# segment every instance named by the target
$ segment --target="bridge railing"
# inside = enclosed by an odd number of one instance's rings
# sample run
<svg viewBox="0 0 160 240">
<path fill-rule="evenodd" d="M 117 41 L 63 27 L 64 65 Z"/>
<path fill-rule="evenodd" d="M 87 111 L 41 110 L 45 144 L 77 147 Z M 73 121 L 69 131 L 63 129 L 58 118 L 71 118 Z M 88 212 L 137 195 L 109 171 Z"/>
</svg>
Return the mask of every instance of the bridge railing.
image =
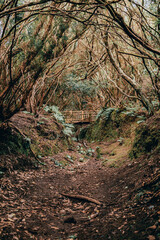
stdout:
<svg viewBox="0 0 160 240">
<path fill-rule="evenodd" d="M 96 116 L 98 112 L 99 111 L 88 110 L 90 111 L 84 110 L 86 111 L 64 111 L 62 112 L 65 118 L 66 123 L 71 123 L 86 122 L 92 122 L 96 120 Z"/>
</svg>

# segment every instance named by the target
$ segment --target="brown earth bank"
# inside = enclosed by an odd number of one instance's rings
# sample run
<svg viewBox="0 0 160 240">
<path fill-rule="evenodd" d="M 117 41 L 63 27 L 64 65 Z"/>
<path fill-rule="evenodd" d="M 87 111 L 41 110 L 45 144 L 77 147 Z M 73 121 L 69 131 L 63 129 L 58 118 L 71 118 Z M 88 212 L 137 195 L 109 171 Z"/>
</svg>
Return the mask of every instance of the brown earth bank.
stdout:
<svg viewBox="0 0 160 240">
<path fill-rule="evenodd" d="M 129 159 L 128 154 L 130 147 L 127 137 L 122 142 L 117 139 L 111 141 L 95 142 L 76 142 L 62 151 L 48 156 L 41 156 L 42 165 L 37 169 L 33 164 L 32 168 L 20 167 L 20 169 L 8 167 L 6 173 L 1 175 L 0 184 L 1 204 L 0 221 L 0 239 L 5 240 L 27 240 L 31 239 L 44 240 L 65 239 L 63 240 L 75 239 L 79 240 L 110 239 L 116 240 L 121 239 L 132 240 L 155 240 L 160 239 L 160 182 L 159 159 L 160 161 L 159 149 L 154 149 L 148 153 L 136 159 Z M 14 155 L 0 155 L 1 162 L 10 162 L 10 166 L 17 161 L 20 162 L 24 156 Z M 50 131 L 46 137 L 47 146 L 52 139 L 49 139 Z M 21 125 L 19 121 L 18 128 L 22 130 Z M 152 120 L 148 120 L 150 124 L 154 124 Z"/>
</svg>

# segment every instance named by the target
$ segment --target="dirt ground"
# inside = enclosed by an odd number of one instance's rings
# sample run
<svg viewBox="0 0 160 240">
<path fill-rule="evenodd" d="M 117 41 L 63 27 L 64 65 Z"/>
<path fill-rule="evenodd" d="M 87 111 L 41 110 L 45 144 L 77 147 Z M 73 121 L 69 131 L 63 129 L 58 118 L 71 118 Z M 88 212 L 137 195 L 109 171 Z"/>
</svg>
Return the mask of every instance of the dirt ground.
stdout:
<svg viewBox="0 0 160 240">
<path fill-rule="evenodd" d="M 89 143 L 87 142 L 75 142 L 73 146 L 65 151 L 51 156 L 42 157 L 40 161 L 46 164 L 40 166 L 38 169 L 34 168 L 26 170 L 14 170 L 4 175 L 0 180 L 1 199 L 0 204 L 1 209 L 0 214 L 0 240 L 51 240 L 62 239 L 67 240 L 71 239 L 84 240 L 105 240 L 109 239 L 118 240 L 156 240 L 160 239 L 160 218 L 159 189 L 160 185 L 159 162 L 160 158 L 158 154 L 151 155 L 135 160 L 128 159 L 128 152 L 130 148 L 127 138 L 122 142 L 118 139 L 108 142 Z M 4 156 L 12 160 L 12 156 Z"/>
</svg>

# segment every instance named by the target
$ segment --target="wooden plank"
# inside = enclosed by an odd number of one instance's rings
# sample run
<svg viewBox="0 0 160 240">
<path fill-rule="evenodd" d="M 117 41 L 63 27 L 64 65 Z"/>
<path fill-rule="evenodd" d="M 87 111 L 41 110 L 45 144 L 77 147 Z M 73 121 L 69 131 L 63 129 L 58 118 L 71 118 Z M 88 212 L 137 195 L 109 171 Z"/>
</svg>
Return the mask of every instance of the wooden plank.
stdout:
<svg viewBox="0 0 160 240">
<path fill-rule="evenodd" d="M 62 112 L 65 118 L 67 124 L 68 123 L 84 122 L 92 122 L 96 120 L 96 116 L 98 112 L 98 111 L 89 110 L 87 111 L 88 110 L 80 111 L 75 111 L 69 110 L 71 111 L 64 111 Z"/>
</svg>

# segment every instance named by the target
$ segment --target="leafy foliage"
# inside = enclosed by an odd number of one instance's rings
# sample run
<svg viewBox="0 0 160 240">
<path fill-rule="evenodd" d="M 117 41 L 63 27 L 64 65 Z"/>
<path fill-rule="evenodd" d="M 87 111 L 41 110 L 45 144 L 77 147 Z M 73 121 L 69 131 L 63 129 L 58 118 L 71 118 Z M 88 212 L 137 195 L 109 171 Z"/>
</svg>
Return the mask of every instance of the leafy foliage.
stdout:
<svg viewBox="0 0 160 240">
<path fill-rule="evenodd" d="M 72 136 L 74 132 L 74 125 L 65 123 L 65 119 L 63 114 L 59 111 L 59 107 L 53 105 L 51 106 L 45 106 L 44 110 L 47 112 L 52 113 L 56 120 L 61 123 L 64 127 L 63 132 L 64 135 L 68 136 Z"/>
<path fill-rule="evenodd" d="M 68 136 L 72 136 L 74 133 L 74 129 L 75 129 L 74 125 L 70 124 L 63 123 L 65 124 L 62 125 L 65 127 L 63 131 L 64 134 Z"/>
<path fill-rule="evenodd" d="M 99 110 L 101 111 L 97 114 L 96 119 L 103 118 L 103 119 L 108 120 L 109 119 L 111 114 L 115 109 L 113 108 L 106 108 L 101 110 Z"/>
<path fill-rule="evenodd" d="M 82 81 L 77 79 L 77 76 L 73 73 L 67 76 L 66 77 L 67 80 L 69 77 L 69 81 L 68 79 L 64 84 L 65 89 L 66 87 L 66 90 L 75 92 L 80 95 L 95 96 L 98 89 L 93 81 L 84 80 Z"/>
<path fill-rule="evenodd" d="M 136 117 L 136 113 L 138 109 L 137 107 L 126 107 L 126 110 L 128 111 L 123 111 L 122 113 L 128 116 L 134 117 L 135 115 Z"/>
<path fill-rule="evenodd" d="M 58 122 L 62 123 L 66 122 L 65 121 L 63 114 L 59 111 L 59 107 L 52 105 L 54 106 L 45 106 L 44 110 L 47 112 L 52 113 Z"/>
</svg>

